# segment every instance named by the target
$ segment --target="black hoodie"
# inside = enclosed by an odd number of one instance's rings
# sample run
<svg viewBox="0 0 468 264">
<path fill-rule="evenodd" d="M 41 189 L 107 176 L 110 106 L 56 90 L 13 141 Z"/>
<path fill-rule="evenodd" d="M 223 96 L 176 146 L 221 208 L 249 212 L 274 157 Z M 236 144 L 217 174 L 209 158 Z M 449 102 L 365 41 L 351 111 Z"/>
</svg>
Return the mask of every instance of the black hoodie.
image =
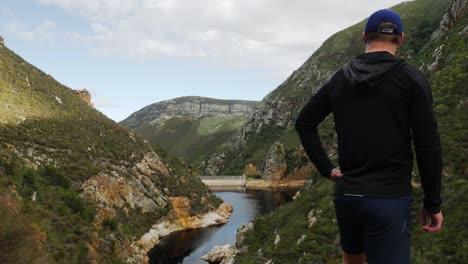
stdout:
<svg viewBox="0 0 468 264">
<path fill-rule="evenodd" d="M 411 180 L 413 160 L 412 141 L 415 149 L 423 189 L 425 193 L 424 207 L 433 213 L 440 212 L 441 151 L 438 132 L 432 109 L 432 97 L 428 81 L 419 71 L 387 52 L 364 53 L 345 65 L 312 96 L 297 118 L 296 127 L 303 145 L 309 157 L 324 177 L 330 177 L 330 172 L 334 167 L 323 149 L 316 127 L 329 113 L 333 113 L 338 140 L 339 163 L 343 176 L 336 183 L 335 190 L 336 194 L 343 194 L 383 198 L 390 198 L 411 195 L 412 191 Z"/>
</svg>

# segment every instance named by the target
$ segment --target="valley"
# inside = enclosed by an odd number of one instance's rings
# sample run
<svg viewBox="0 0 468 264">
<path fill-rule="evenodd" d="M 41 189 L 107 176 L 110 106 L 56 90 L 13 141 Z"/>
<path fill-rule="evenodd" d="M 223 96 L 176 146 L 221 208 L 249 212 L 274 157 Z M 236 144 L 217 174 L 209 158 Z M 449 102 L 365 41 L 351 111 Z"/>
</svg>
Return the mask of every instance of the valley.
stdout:
<svg viewBox="0 0 468 264">
<path fill-rule="evenodd" d="M 212 262 L 245 264 L 258 263 L 341 263 L 341 251 L 333 201 L 334 183 L 322 177 L 308 158 L 294 128 L 297 115 L 312 95 L 345 63 L 365 50 L 360 35 L 365 24 L 364 20 L 331 36 L 293 73 L 260 101 L 218 99 L 192 95 L 151 103 L 117 123 L 98 111 L 88 90 L 75 90 L 61 83 L 12 51 L 0 36 L 0 263 L 205 263 L 201 257 Z M 434 107 L 443 149 L 442 209 L 446 218 L 443 231 L 434 235 L 420 231 L 419 218 L 423 197 L 419 172 L 415 163 L 412 180 L 415 201 L 411 217 L 411 263 L 468 263 L 468 248 L 466 223 L 468 176 L 468 12 L 468 0 L 415 0 L 398 4 L 391 8 L 401 14 L 407 32 L 405 42 L 396 55 L 416 67 L 429 79 L 433 95 Z M 328 116 L 319 127 L 321 142 L 333 164 L 338 164 L 337 138 L 332 115 Z"/>
</svg>

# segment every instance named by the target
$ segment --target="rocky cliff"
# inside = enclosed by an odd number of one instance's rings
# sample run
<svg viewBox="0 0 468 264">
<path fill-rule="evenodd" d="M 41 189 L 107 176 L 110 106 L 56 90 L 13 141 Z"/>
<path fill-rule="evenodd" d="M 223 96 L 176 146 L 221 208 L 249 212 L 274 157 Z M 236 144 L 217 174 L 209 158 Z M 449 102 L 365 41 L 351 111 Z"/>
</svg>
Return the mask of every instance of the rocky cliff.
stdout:
<svg viewBox="0 0 468 264">
<path fill-rule="evenodd" d="M 467 263 L 465 213 L 468 208 L 464 198 L 468 188 L 468 145 L 468 90 L 466 86 L 468 79 L 468 33 L 467 0 L 416 0 L 403 3 L 392 8 L 401 14 L 405 25 L 406 39 L 397 56 L 402 57 L 423 71 L 428 77 L 431 83 L 434 101 L 434 109 L 439 126 L 443 149 L 444 168 L 443 173 L 442 211 L 445 215 L 444 230 L 438 235 L 423 233 L 420 229 L 418 217 L 423 194 L 419 182 L 418 170 L 414 170 L 414 191 L 415 201 L 412 221 L 412 248 L 411 263 Z M 242 168 L 244 164 L 268 164 L 269 149 L 280 143 L 285 144 L 287 171 L 294 171 L 297 166 L 308 167 L 297 159 L 300 155 L 299 143 L 292 128 L 295 116 L 304 103 L 341 64 L 363 51 L 363 46 L 360 42 L 360 32 L 364 26 L 364 21 L 331 36 L 312 56 L 309 60 L 279 87 L 265 98 L 260 104 L 264 106 L 263 110 L 255 112 L 230 144 L 235 151 L 224 150 L 225 168 Z M 281 208 L 268 216 L 255 219 L 254 228 L 245 233 L 239 247 L 244 249 L 236 255 L 236 263 L 339 263 L 341 254 L 332 198 L 333 194 L 333 183 L 321 177 L 317 171 L 313 171 L 307 186 L 289 206 Z M 332 120 L 326 120 L 319 128 L 322 141 L 332 159 L 336 158 L 336 145 Z M 267 126 L 269 133 L 262 132 Z M 254 143 L 263 138 L 259 145 Z M 261 145 L 267 146 L 262 150 Z"/>
<path fill-rule="evenodd" d="M 204 159 L 202 157 L 210 154 L 217 149 L 231 136 L 236 132 L 252 112 L 258 102 L 252 101 L 230 100 L 222 100 L 202 97 L 191 96 L 178 98 L 149 105 L 134 113 L 120 123 L 135 130 L 140 135 L 147 139 L 152 144 L 159 145 L 171 153 L 182 158 L 191 164 Z"/>
<path fill-rule="evenodd" d="M 135 128 L 152 123 L 156 122 L 160 119 L 167 119 L 175 117 L 183 117 L 198 118 L 210 116 L 219 116 L 234 115 L 248 117 L 252 112 L 254 107 L 257 103 L 256 101 L 234 100 L 225 100 L 194 96 L 187 96 L 173 99 L 152 104 L 145 107 L 132 114 L 120 123 L 131 128 Z"/>
<path fill-rule="evenodd" d="M 88 102 L 77 96 L 74 90 L 65 87 L 3 46 L 0 51 L 0 190 L 14 189 L 22 208 L 18 213 L 25 216 L 37 229 L 35 233 L 44 235 L 40 256 L 43 263 L 114 263 L 133 257 L 144 259 L 145 252 L 133 251 L 134 255 L 128 256 L 128 249 L 133 245 L 157 223 L 173 210 L 172 198 L 187 199 L 189 205 L 183 218 L 209 216 L 226 207 L 198 178 L 194 176 L 182 162 L 159 149 L 155 149 L 127 128 L 112 121 L 90 106 Z M 8 244 L 0 243 L 0 252 L 8 252 Z M 176 215 L 167 222 L 173 224 L 179 221 Z M 9 233 L 0 233 L 0 241 L 9 241 L 4 235 Z M 214 224 L 208 221 L 199 223 L 197 227 Z M 227 221 L 228 213 L 218 217 Z M 11 221 L 0 215 L 0 221 Z M 1 255 L 0 262 L 7 263 Z M 152 246 L 146 242 L 146 247 Z"/>
</svg>

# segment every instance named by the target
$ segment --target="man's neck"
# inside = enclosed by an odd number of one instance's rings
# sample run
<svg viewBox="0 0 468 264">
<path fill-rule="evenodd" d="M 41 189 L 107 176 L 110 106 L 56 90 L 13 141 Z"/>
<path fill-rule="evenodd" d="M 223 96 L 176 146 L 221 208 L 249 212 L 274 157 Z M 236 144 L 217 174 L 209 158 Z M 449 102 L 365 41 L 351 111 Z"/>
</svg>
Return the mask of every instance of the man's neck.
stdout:
<svg viewBox="0 0 468 264">
<path fill-rule="evenodd" d="M 371 43 L 366 45 L 366 49 L 365 53 L 376 52 L 386 51 L 395 56 L 396 52 L 398 47 L 396 45 L 389 43 L 377 42 L 373 42 Z"/>
</svg>

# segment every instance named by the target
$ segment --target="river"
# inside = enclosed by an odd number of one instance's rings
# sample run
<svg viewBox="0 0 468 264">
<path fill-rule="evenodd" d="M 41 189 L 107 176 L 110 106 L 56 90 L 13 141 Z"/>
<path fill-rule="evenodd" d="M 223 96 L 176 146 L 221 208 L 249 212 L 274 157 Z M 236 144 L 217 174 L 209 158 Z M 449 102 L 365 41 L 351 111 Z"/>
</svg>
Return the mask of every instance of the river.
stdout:
<svg viewBox="0 0 468 264">
<path fill-rule="evenodd" d="M 191 264 L 207 264 L 199 258 L 206 254 L 215 246 L 228 244 L 235 245 L 237 230 L 240 225 L 245 224 L 252 220 L 255 216 L 268 213 L 274 210 L 281 205 L 291 201 L 297 190 L 281 191 L 264 191 L 227 188 L 221 189 L 213 189 L 213 192 L 227 203 L 231 203 L 234 209 L 227 224 L 220 226 L 184 231 L 175 232 L 168 236 L 161 239 L 161 243 L 149 252 L 150 264 L 174 264 L 178 263 Z"/>
</svg>

